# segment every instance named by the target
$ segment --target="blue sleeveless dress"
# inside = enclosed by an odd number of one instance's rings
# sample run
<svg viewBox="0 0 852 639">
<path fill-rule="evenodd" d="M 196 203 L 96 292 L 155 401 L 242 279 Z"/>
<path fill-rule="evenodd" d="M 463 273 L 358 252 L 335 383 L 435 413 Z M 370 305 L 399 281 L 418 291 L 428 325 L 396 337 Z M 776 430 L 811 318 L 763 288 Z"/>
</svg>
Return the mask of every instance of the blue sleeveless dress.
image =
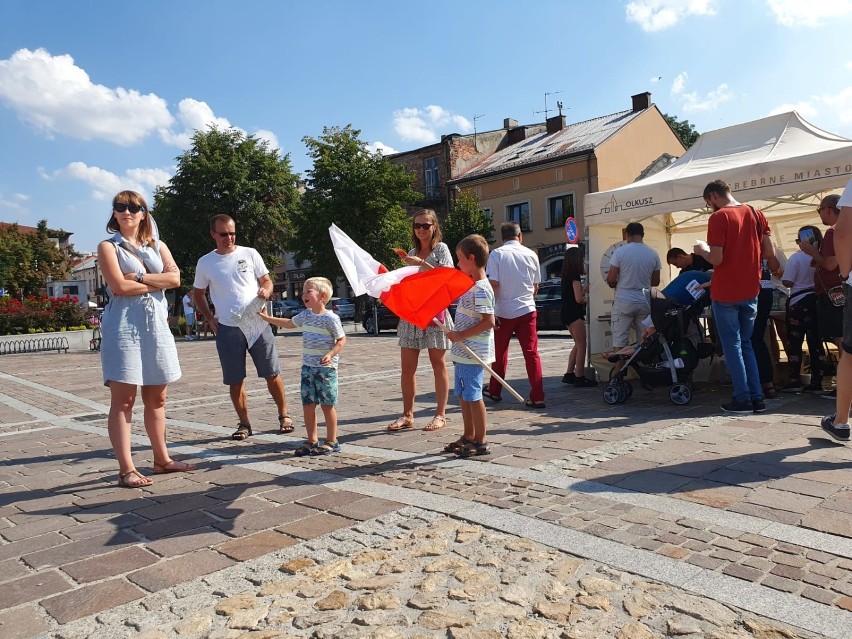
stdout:
<svg viewBox="0 0 852 639">
<path fill-rule="evenodd" d="M 110 381 L 139 385 L 159 385 L 171 383 L 181 377 L 175 342 L 168 325 L 168 304 L 163 290 L 132 296 L 116 296 L 108 289 L 110 299 L 103 313 L 101 329 L 102 333 L 101 354 L 104 385 L 109 385 Z M 144 270 L 139 258 L 117 244 L 125 239 L 117 233 L 113 240 L 121 270 L 125 274 Z M 140 254 L 145 256 L 149 272 L 163 272 L 163 263 L 159 253 L 159 242 L 154 240 L 153 245 L 145 244 L 137 250 Z"/>
</svg>

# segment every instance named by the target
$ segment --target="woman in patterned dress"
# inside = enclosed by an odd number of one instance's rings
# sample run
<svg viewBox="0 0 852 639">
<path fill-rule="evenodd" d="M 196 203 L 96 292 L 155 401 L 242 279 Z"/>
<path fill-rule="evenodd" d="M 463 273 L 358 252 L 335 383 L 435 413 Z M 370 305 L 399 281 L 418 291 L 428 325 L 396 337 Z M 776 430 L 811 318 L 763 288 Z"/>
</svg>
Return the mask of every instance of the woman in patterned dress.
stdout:
<svg viewBox="0 0 852 639">
<path fill-rule="evenodd" d="M 111 402 L 108 418 L 108 433 L 119 467 L 119 485 L 128 488 L 148 487 L 154 482 L 136 469 L 131 454 L 131 421 L 133 408 L 139 385 L 144 407 L 144 425 L 153 450 L 153 472 L 157 474 L 194 470 L 196 466 L 171 459 L 166 443 L 165 404 L 168 384 L 181 377 L 174 339 L 168 326 L 168 306 L 164 290 L 180 286 L 180 273 L 167 246 L 159 240 L 155 224 L 141 195 L 132 191 L 123 191 L 115 196 L 107 228 L 114 236 L 98 245 L 98 261 L 108 288 L 110 300 L 103 314 L 101 352 L 104 385 L 110 388 Z"/>
<path fill-rule="evenodd" d="M 400 318 L 398 329 L 399 345 L 401 349 L 401 387 L 403 399 L 403 415 L 386 427 L 392 432 L 414 428 L 414 399 L 416 395 L 416 373 L 421 349 L 428 349 L 430 363 L 434 373 L 437 406 L 435 415 L 423 429 L 429 431 L 439 430 L 446 426 L 446 409 L 449 392 L 449 379 L 446 363 L 446 353 L 451 345 L 445 333 L 435 324 L 424 330 Z M 408 266 L 418 266 L 423 270 L 439 267 L 454 267 L 452 256 L 446 244 L 441 241 L 442 236 L 436 213 L 430 209 L 419 209 L 415 214 L 412 224 L 412 235 L 414 248 L 407 253 L 399 250 L 399 255 Z M 443 313 L 443 320 L 449 331 L 454 327 L 449 313 Z"/>
</svg>

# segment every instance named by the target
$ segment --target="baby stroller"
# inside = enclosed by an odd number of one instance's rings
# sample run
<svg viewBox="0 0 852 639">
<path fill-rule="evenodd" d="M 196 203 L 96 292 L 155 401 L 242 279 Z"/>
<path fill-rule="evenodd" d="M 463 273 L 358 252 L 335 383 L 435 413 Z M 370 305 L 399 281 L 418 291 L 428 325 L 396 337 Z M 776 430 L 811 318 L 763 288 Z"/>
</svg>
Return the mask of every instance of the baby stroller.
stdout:
<svg viewBox="0 0 852 639">
<path fill-rule="evenodd" d="M 710 301 L 707 293 L 686 306 L 656 291 L 651 300 L 651 320 L 656 332 L 648 336 L 626 360 L 621 368 L 612 374 L 608 383 L 603 390 L 603 400 L 610 405 L 622 403 L 632 395 L 632 385 L 626 378 L 628 367 L 632 367 L 637 373 L 643 386 L 647 388 L 670 384 L 669 398 L 674 404 L 685 405 L 691 401 L 693 390 L 692 374 L 701 359 L 711 356 L 714 352 L 713 345 L 705 343 L 703 328 L 699 321 L 699 317 Z M 619 356 L 609 361 L 618 361 L 626 356 Z"/>
</svg>

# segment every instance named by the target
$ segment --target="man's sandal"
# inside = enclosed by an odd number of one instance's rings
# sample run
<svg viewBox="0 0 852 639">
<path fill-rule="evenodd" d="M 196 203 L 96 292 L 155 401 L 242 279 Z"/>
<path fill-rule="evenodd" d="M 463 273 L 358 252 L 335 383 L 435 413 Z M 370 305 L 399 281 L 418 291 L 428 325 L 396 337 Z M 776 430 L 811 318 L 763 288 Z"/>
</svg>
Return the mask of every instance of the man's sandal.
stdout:
<svg viewBox="0 0 852 639">
<path fill-rule="evenodd" d="M 165 464 L 160 464 L 156 462 L 153 463 L 153 472 L 156 474 L 162 474 L 178 472 L 187 472 L 196 470 L 196 465 L 187 463 L 185 462 L 173 460 Z"/>
<path fill-rule="evenodd" d="M 486 443 L 479 443 L 475 441 L 469 441 L 454 452 L 460 457 L 483 456 L 489 455 L 490 452 Z"/>
<path fill-rule="evenodd" d="M 412 429 L 414 426 L 414 421 L 413 417 L 409 417 L 403 415 L 394 422 L 387 426 L 387 430 L 392 432 Z"/>
<path fill-rule="evenodd" d="M 248 439 L 253 433 L 252 428 L 250 424 L 240 422 L 235 432 L 231 434 L 231 439 L 241 441 Z"/>
<path fill-rule="evenodd" d="M 432 419 L 423 429 L 425 431 L 436 431 L 442 429 L 446 427 L 447 423 L 445 416 L 441 415 L 435 415 Z"/>
<path fill-rule="evenodd" d="M 318 447 L 319 443 L 318 441 L 312 442 L 307 440 L 303 445 L 294 450 L 293 454 L 297 457 L 301 457 L 311 455 L 313 450 Z"/>
<path fill-rule="evenodd" d="M 338 452 L 341 450 L 339 442 L 326 440 L 322 445 L 313 447 L 310 452 L 310 455 L 314 456 L 325 455 Z"/>
<path fill-rule="evenodd" d="M 279 434 L 288 434 L 294 432 L 294 424 L 292 419 L 289 413 L 287 413 L 278 416 L 279 424 Z"/>
<path fill-rule="evenodd" d="M 471 440 L 469 440 L 463 436 L 458 439 L 445 445 L 442 449 L 444 453 L 454 453 L 462 447 L 467 444 L 471 442 Z"/>
<path fill-rule="evenodd" d="M 154 483 L 150 478 L 143 476 L 135 468 L 125 473 L 120 473 L 119 475 L 118 486 L 125 488 L 141 488 L 150 486 Z M 136 480 L 132 481 L 135 476 Z"/>
</svg>

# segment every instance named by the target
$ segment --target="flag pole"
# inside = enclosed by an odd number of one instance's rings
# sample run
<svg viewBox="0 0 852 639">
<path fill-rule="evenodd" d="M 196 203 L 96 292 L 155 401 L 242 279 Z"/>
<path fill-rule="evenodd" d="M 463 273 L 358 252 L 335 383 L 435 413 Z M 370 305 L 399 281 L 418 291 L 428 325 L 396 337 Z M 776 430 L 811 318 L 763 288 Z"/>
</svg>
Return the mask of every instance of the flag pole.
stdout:
<svg viewBox="0 0 852 639">
<path fill-rule="evenodd" d="M 472 357 L 494 378 L 520 403 L 525 403 L 525 399 L 520 395 L 502 378 L 494 372 L 492 368 L 479 357 L 475 352 L 462 342 L 458 342 L 459 345 L 466 350 L 468 354 Z M 450 332 L 445 325 L 435 318 L 433 318 L 433 322 L 446 334 Z"/>
</svg>

